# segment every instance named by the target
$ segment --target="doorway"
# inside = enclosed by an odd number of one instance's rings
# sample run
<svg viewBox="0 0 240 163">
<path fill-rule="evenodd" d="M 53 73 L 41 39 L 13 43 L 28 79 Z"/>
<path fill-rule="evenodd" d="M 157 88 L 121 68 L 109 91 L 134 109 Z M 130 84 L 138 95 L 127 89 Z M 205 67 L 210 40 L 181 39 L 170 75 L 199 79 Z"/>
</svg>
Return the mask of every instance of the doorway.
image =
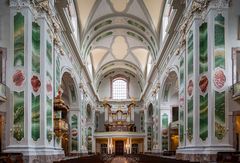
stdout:
<svg viewBox="0 0 240 163">
<path fill-rule="evenodd" d="M 115 144 L 115 154 L 118 155 L 123 155 L 124 151 L 124 142 L 122 141 L 116 141 Z"/>
<path fill-rule="evenodd" d="M 4 135 L 5 123 L 5 116 L 2 114 L 0 114 L 0 153 L 2 153 L 2 151 L 5 146 L 5 139 Z"/>
<path fill-rule="evenodd" d="M 132 154 L 138 154 L 138 144 L 132 144 Z"/>
<path fill-rule="evenodd" d="M 239 144 L 240 136 L 240 115 L 236 115 L 235 117 L 234 132 L 233 136 L 235 137 L 234 140 L 236 140 L 232 142 L 234 142 L 234 146 L 236 151 L 239 151 L 240 147 L 240 142 Z"/>
</svg>

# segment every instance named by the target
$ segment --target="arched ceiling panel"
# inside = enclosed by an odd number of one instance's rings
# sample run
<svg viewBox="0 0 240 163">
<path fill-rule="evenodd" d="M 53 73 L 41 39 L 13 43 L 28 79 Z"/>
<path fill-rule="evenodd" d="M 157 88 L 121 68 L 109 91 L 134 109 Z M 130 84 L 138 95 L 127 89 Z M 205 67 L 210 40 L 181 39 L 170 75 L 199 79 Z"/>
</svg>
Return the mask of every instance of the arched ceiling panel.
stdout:
<svg viewBox="0 0 240 163">
<path fill-rule="evenodd" d="M 133 55 L 137 58 L 141 66 L 142 71 L 144 71 L 146 66 L 148 55 L 149 51 L 143 48 L 138 48 L 133 50 L 132 51 Z"/>
<path fill-rule="evenodd" d="M 130 6 L 127 12 L 127 14 L 133 15 L 140 18 L 145 21 L 147 22 L 145 23 L 149 23 L 152 21 L 149 21 L 148 17 L 146 13 L 147 13 L 146 11 L 142 10 L 142 8 L 139 3 L 139 1 L 134 0 L 132 4 Z"/>
<path fill-rule="evenodd" d="M 98 5 L 95 11 L 93 11 L 92 15 L 91 22 L 93 22 L 98 19 L 105 16 L 106 15 L 108 15 L 112 13 L 113 12 L 109 4 L 106 0 L 101 0 L 101 1 Z"/>
<path fill-rule="evenodd" d="M 164 1 L 166 0 L 143 0 L 145 5 L 148 10 L 150 16 L 151 16 L 153 24 L 154 24 L 156 31 L 158 28 L 158 26 L 160 18 L 161 13 L 162 5 L 164 5 Z"/>
<path fill-rule="evenodd" d="M 124 37 L 122 36 L 117 36 L 114 40 L 112 45 L 111 48 L 113 56 L 117 59 L 123 59 L 128 53 L 128 45 Z"/>
<path fill-rule="evenodd" d="M 102 60 L 106 54 L 108 50 L 107 49 L 99 48 L 95 48 L 97 49 L 93 49 L 91 52 L 92 58 L 92 62 L 95 72 L 99 64 Z"/>
<path fill-rule="evenodd" d="M 90 12 L 91 12 L 94 5 L 96 1 L 97 0 L 77 0 L 76 2 L 78 7 L 80 19 L 81 25 L 83 29 L 84 29 L 84 28 L 87 23 Z"/>
<path fill-rule="evenodd" d="M 120 0 L 122 1 L 118 0 L 110 0 L 112 7 L 113 5 L 114 10 L 118 12 L 122 12 L 126 9 L 129 2 L 129 0 Z"/>
</svg>

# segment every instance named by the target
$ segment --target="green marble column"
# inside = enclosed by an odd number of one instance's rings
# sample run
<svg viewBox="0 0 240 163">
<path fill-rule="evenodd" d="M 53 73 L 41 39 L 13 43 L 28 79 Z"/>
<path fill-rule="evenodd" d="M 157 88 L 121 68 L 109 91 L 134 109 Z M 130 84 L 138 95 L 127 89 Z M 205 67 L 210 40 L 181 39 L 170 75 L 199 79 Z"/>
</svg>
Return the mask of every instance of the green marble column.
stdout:
<svg viewBox="0 0 240 163">
<path fill-rule="evenodd" d="M 187 60 L 188 66 L 187 73 L 188 71 L 187 93 L 187 137 L 190 142 L 192 141 L 193 137 L 193 92 L 194 87 L 193 83 L 193 68 L 194 70 L 193 63 L 193 32 L 190 30 L 188 34 L 187 41 Z"/>
<path fill-rule="evenodd" d="M 199 114 L 200 112 L 199 119 L 199 136 L 204 142 L 208 136 L 208 79 L 207 75 L 208 71 L 208 27 L 207 23 L 203 23 L 199 28 L 199 43 L 200 41 L 199 48 L 199 86 L 200 90 L 199 105 Z"/>
<path fill-rule="evenodd" d="M 14 88 L 13 99 L 13 107 L 14 112 L 13 117 L 13 136 L 17 141 L 21 141 L 23 139 L 24 135 L 24 131 L 25 127 L 24 122 L 24 115 L 25 117 L 24 110 L 24 92 L 25 78 L 26 78 L 24 70 L 24 56 L 25 58 L 24 52 L 25 54 L 24 47 L 25 46 L 24 39 L 25 32 L 24 29 L 24 23 L 25 23 L 23 14 L 19 12 L 14 16 L 14 45 L 14 54 L 13 65 L 15 70 L 14 71 L 12 78 L 13 83 L 15 90 Z"/>
<path fill-rule="evenodd" d="M 40 92 L 41 82 L 39 77 L 40 75 L 40 27 L 38 24 L 38 23 L 33 22 L 32 25 L 32 75 L 31 79 L 32 93 L 32 132 L 31 132 L 33 141 L 37 141 L 40 137 Z"/>
<path fill-rule="evenodd" d="M 79 147 L 78 149 L 78 119 L 77 115 L 72 115 L 71 120 L 71 147 L 72 149 L 70 150 L 74 151 L 78 151 Z"/>
<path fill-rule="evenodd" d="M 224 88 L 226 82 L 225 67 L 225 18 L 220 14 L 219 14 L 215 17 L 214 22 L 214 67 L 215 67 L 213 79 L 214 84 L 215 88 L 215 135 L 219 140 L 223 139 L 226 133 L 226 129 L 225 118 L 226 115 L 225 110 L 225 89 L 227 88 Z"/>
</svg>

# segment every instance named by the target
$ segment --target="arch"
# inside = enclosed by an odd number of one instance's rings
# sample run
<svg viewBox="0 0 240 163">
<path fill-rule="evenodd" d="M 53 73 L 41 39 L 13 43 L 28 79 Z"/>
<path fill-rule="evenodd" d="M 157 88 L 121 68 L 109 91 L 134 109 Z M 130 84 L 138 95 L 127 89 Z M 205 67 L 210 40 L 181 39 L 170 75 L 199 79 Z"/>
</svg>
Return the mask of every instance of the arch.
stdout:
<svg viewBox="0 0 240 163">
<path fill-rule="evenodd" d="M 162 84 L 163 82 L 163 86 L 160 90 L 160 101 L 163 102 L 168 102 L 169 100 L 169 92 L 173 90 L 174 88 L 172 87 L 175 87 L 176 91 L 175 93 L 179 92 L 178 91 L 179 85 L 178 78 L 179 80 L 179 75 L 178 71 L 176 67 L 172 67 L 171 69 L 168 69 L 168 71 L 164 78 Z M 174 94 L 177 95 L 178 97 L 178 94 Z"/>
<path fill-rule="evenodd" d="M 161 93 L 160 102 L 161 100 L 160 106 L 166 108 L 166 110 L 162 113 L 160 119 L 161 117 L 162 126 L 161 137 L 162 143 L 161 141 L 162 149 L 163 150 L 170 150 L 174 151 L 177 149 L 178 143 L 178 126 L 174 125 L 173 121 L 174 122 L 178 121 L 179 113 L 179 72 L 177 66 L 173 66 L 166 70 L 167 71 L 163 81 L 163 86 L 160 93 Z M 162 106 L 162 103 L 164 103 L 164 106 Z"/>
<path fill-rule="evenodd" d="M 73 77 L 73 75 L 69 69 L 65 69 L 61 75 L 61 87 L 63 92 L 61 93 L 63 93 L 62 98 L 63 96 L 64 100 L 69 107 L 74 106 L 72 105 L 76 106 L 79 106 L 78 100 L 79 98 L 79 92 L 77 90 L 77 86 L 75 77 Z"/>
</svg>

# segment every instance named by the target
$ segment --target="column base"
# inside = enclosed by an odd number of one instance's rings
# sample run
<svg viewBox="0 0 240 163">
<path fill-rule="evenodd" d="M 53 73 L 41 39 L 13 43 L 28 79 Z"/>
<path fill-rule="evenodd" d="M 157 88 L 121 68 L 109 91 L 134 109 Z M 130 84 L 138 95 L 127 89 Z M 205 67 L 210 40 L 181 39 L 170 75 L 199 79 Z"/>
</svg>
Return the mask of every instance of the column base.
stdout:
<svg viewBox="0 0 240 163">
<path fill-rule="evenodd" d="M 160 152 L 160 149 L 156 148 L 154 149 L 152 149 L 152 153 L 157 154 L 161 153 Z"/>
<path fill-rule="evenodd" d="M 84 154 L 88 154 L 88 150 L 84 148 L 83 148 L 79 151 L 82 151 L 79 153 Z"/>
<path fill-rule="evenodd" d="M 217 152 L 232 152 L 235 150 L 229 145 L 223 145 L 221 146 L 201 146 L 195 147 L 197 146 L 191 147 L 181 147 L 177 149 L 176 154 L 176 159 L 181 160 L 185 160 L 201 162 L 205 162 L 216 161 L 217 157 Z"/>
<path fill-rule="evenodd" d="M 31 163 L 36 162 L 40 162 L 51 163 L 54 161 L 59 160 L 65 157 L 64 151 L 60 148 L 43 147 L 35 147 L 17 146 L 8 146 L 4 152 L 5 153 L 21 153 L 23 154 L 23 158 L 24 162 Z"/>
</svg>

